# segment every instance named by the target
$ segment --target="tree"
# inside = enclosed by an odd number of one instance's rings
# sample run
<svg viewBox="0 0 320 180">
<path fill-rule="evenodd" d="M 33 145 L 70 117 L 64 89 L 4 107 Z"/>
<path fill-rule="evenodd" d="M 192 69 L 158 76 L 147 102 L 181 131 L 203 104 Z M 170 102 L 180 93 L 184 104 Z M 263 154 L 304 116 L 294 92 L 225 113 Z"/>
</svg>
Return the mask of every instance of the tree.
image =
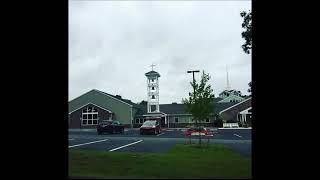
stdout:
<svg viewBox="0 0 320 180">
<path fill-rule="evenodd" d="M 147 105 L 147 101 L 143 100 L 138 104 L 143 105 Z"/>
<path fill-rule="evenodd" d="M 193 116 L 193 121 L 195 121 L 195 125 L 198 129 L 199 127 L 199 123 L 200 123 L 211 116 L 210 115 L 214 113 L 214 98 L 213 89 L 212 89 L 210 84 L 207 85 L 207 81 L 208 82 L 210 78 L 209 74 L 207 74 L 203 71 L 199 84 L 196 80 L 192 80 L 194 81 L 190 83 L 194 90 L 195 91 L 189 92 L 189 96 L 188 100 L 187 98 L 182 100 L 183 102 L 186 106 L 186 111 L 192 114 Z M 199 133 L 199 145 L 201 145 L 201 136 Z"/>
<path fill-rule="evenodd" d="M 246 39 L 245 40 L 245 42 L 242 46 L 243 51 L 249 55 L 252 48 L 252 15 L 250 11 L 248 13 L 244 11 L 243 10 L 240 14 L 244 19 L 243 23 L 242 24 L 242 28 L 243 28 L 246 30 L 242 32 L 242 38 Z"/>
<path fill-rule="evenodd" d="M 251 93 L 252 91 L 251 90 L 252 86 L 252 82 L 250 82 L 248 83 L 249 87 L 248 92 Z"/>
</svg>

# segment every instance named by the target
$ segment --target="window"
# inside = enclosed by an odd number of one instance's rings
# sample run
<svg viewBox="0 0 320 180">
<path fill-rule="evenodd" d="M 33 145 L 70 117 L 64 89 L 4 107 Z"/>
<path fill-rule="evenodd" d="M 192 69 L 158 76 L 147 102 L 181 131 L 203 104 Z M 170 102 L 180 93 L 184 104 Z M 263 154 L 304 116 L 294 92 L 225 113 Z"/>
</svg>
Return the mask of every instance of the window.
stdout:
<svg viewBox="0 0 320 180">
<path fill-rule="evenodd" d="M 154 79 L 152 79 L 152 82 L 154 82 Z"/>
<path fill-rule="evenodd" d="M 141 117 L 140 121 L 141 125 L 143 123 L 143 119 Z"/>
<path fill-rule="evenodd" d="M 152 86 L 152 90 L 155 90 L 154 86 L 153 88 Z"/>
<path fill-rule="evenodd" d="M 207 123 L 210 122 L 209 118 L 206 118 L 206 121 Z"/>
<path fill-rule="evenodd" d="M 136 123 L 138 124 L 139 123 L 139 119 L 136 119 Z"/>
<path fill-rule="evenodd" d="M 97 125 L 98 123 L 98 112 L 96 108 L 92 107 L 88 107 L 84 109 L 83 108 L 82 115 L 82 125 Z"/>
<path fill-rule="evenodd" d="M 151 105 L 150 109 L 151 107 L 151 112 L 157 111 L 156 110 L 156 105 Z"/>
<path fill-rule="evenodd" d="M 175 119 L 175 123 L 178 123 L 178 117 L 173 118 Z"/>
<path fill-rule="evenodd" d="M 152 95 L 152 99 L 155 99 L 155 97 L 156 96 Z"/>
</svg>

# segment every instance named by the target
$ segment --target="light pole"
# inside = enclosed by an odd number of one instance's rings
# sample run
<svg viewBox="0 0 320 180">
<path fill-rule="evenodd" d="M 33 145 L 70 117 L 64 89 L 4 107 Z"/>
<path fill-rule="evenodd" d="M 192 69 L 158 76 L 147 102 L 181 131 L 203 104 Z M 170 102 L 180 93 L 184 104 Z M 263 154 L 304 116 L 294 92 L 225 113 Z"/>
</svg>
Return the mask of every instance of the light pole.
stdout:
<svg viewBox="0 0 320 180">
<path fill-rule="evenodd" d="M 193 75 L 193 84 L 195 81 L 194 73 L 199 72 L 201 72 L 199 70 L 196 70 L 192 71 L 187 71 L 187 73 L 192 73 Z M 194 95 L 194 104 L 195 102 L 195 89 L 193 85 Z M 191 145 L 191 137 L 190 135 L 189 142 Z M 196 127 L 198 124 L 197 123 L 197 119 L 196 122 Z"/>
<path fill-rule="evenodd" d="M 187 71 L 187 73 L 192 73 L 193 75 L 193 82 L 195 82 L 194 73 L 197 72 L 201 72 L 198 70 L 194 70 L 196 71 Z M 194 101 L 195 99 L 195 90 L 193 86 L 194 92 Z"/>
</svg>

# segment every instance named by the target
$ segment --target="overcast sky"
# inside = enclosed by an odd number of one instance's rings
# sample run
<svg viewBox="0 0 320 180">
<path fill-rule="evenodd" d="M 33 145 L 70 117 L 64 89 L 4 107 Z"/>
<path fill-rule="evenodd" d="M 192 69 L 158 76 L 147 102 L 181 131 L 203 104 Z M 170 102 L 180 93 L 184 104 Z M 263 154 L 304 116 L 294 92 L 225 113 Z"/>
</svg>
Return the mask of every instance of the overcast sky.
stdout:
<svg viewBox="0 0 320 180">
<path fill-rule="evenodd" d="M 69 101 L 93 89 L 97 89 L 115 95 L 120 94 L 123 98 L 138 102 L 147 99 L 147 81 L 144 74 L 150 70 L 152 62 L 157 66 L 153 69 L 161 74 L 159 84 L 160 104 L 176 102 L 180 103 L 182 98 L 186 98 L 192 89 L 189 83 L 192 79 L 192 74 L 186 74 L 187 70 L 203 70 L 211 75 L 210 83 L 216 96 L 226 88 L 226 66 L 229 66 L 229 80 L 231 88 L 240 90 L 243 94 L 247 94 L 248 84 L 251 80 L 251 55 L 245 54 L 240 46 L 245 42 L 241 36 L 242 29 L 241 25 L 243 20 L 240 16 L 240 12 L 251 10 L 251 1 L 135 1 L 82 1 L 70 0 L 69 5 Z M 194 76 L 199 80 L 202 74 L 198 73 Z"/>
</svg>

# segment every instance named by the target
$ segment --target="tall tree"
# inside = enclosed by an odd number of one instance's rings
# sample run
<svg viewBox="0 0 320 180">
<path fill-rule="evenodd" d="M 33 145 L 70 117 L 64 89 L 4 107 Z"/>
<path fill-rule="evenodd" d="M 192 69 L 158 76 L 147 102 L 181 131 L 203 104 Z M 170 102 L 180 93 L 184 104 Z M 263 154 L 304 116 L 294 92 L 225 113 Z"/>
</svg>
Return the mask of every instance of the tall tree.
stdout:
<svg viewBox="0 0 320 180">
<path fill-rule="evenodd" d="M 250 11 L 248 13 L 244 11 L 243 10 L 240 14 L 240 16 L 244 18 L 244 20 L 242 24 L 242 28 L 243 28 L 246 30 L 242 32 L 242 38 L 246 39 L 245 40 L 245 42 L 242 46 L 243 51 L 248 54 L 250 54 L 252 47 L 252 15 Z M 248 84 L 249 86 L 248 92 L 252 93 L 251 92 L 251 87 L 252 83 L 251 82 Z"/>
<path fill-rule="evenodd" d="M 252 47 L 252 15 L 250 11 L 248 13 L 244 11 L 243 10 L 240 14 L 244 19 L 243 23 L 242 24 L 242 28 L 243 28 L 246 30 L 242 32 L 242 38 L 246 39 L 245 40 L 245 42 L 242 46 L 243 51 L 248 54 L 250 54 Z"/>
<path fill-rule="evenodd" d="M 193 88 L 193 92 L 189 92 L 189 98 L 183 99 L 183 102 L 186 106 L 186 111 L 192 114 L 193 116 L 193 121 L 195 122 L 195 126 L 199 129 L 199 123 L 200 123 L 206 120 L 205 119 L 210 117 L 214 112 L 214 98 L 213 89 L 212 89 L 210 84 L 206 84 L 210 79 L 210 75 L 205 73 L 204 71 L 203 71 L 200 82 L 193 80 L 193 82 L 189 82 Z M 201 145 L 201 136 L 199 133 L 199 145 Z"/>
<path fill-rule="evenodd" d="M 138 104 L 145 105 L 147 105 L 147 101 L 143 100 Z"/>
</svg>

